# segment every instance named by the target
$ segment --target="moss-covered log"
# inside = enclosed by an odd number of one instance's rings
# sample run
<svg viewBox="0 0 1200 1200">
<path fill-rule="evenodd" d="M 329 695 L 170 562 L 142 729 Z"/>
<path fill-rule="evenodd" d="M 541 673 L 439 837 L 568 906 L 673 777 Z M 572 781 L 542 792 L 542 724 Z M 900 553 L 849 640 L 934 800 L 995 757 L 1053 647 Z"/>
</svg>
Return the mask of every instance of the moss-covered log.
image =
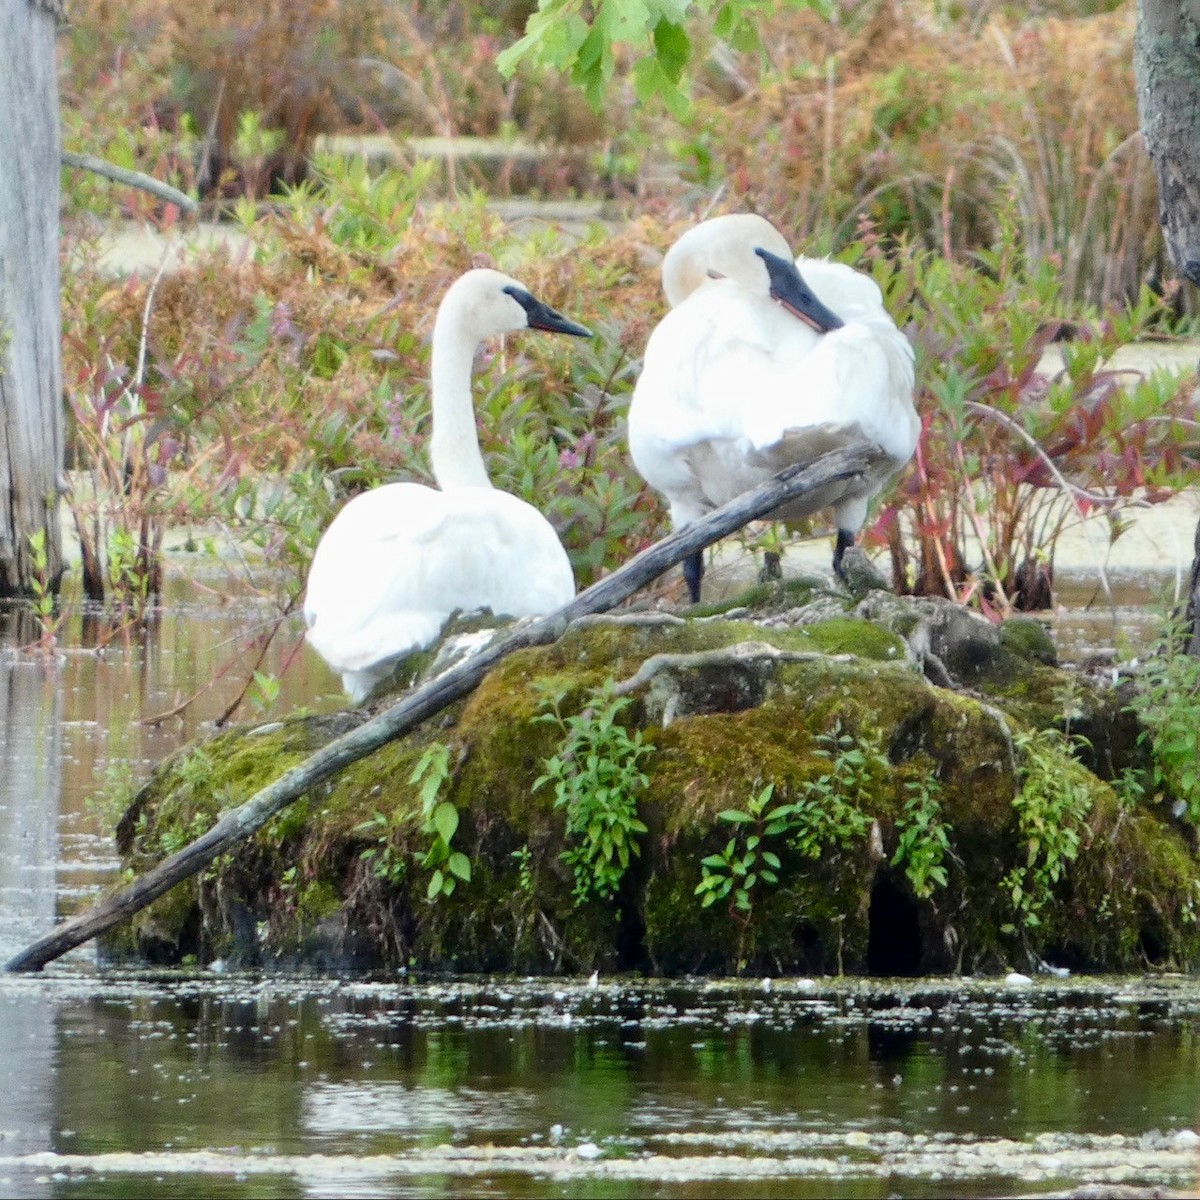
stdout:
<svg viewBox="0 0 1200 1200">
<path fill-rule="evenodd" d="M 246 964 L 342 968 L 484 971 L 642 970 L 662 973 L 760 971 L 907 973 L 1027 967 L 1042 958 L 1081 970 L 1194 966 L 1200 954 L 1194 911 L 1200 873 L 1188 832 L 1159 807 L 1122 801 L 1109 782 L 1137 756 L 1136 729 L 1113 691 L 1052 667 L 1045 640 L 1027 625 L 997 630 L 951 606 L 873 594 L 861 602 L 794 589 L 771 593 L 756 616 L 679 619 L 649 613 L 583 621 L 552 646 L 521 650 L 495 666 L 477 690 L 434 723 L 352 765 L 260 831 L 249 845 L 145 909 L 107 950 L 165 960 L 226 958 Z M 263 730 L 230 730 L 165 762 L 120 823 L 120 847 L 130 871 L 144 870 L 352 718 L 297 718 Z M 579 849 L 549 781 L 535 786 L 550 762 L 571 758 L 564 722 L 585 711 L 609 717 L 652 748 L 638 759 L 648 782 L 635 801 L 645 832 L 631 836 L 629 864 L 611 894 L 580 884 Z M 434 802 L 457 812 L 452 849 L 468 859 L 470 879 L 428 898 L 435 869 L 450 879 L 429 813 Z M 419 773 L 433 744 L 445 747 L 441 784 L 423 809 Z M 706 907 L 696 889 L 706 874 L 732 879 L 728 892 Z M 1072 756 L 1069 733 L 1091 731 L 1088 764 Z M 750 854 L 754 880 L 721 873 Z M 761 797 L 783 825 L 748 815 Z"/>
</svg>

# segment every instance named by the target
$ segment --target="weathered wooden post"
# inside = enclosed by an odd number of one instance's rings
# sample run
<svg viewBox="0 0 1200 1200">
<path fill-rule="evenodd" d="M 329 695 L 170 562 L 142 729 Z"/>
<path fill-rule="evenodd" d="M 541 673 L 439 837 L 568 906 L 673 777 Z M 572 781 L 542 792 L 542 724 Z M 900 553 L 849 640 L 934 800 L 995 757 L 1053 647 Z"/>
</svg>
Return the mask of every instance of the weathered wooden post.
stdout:
<svg viewBox="0 0 1200 1200">
<path fill-rule="evenodd" d="M 44 532 L 49 582 L 56 586 L 63 567 L 58 509 L 63 453 L 59 248 L 60 141 L 55 39 L 63 0 L 0 0 L 0 151 L 0 597 L 30 593 L 34 576 L 29 536 Z"/>
</svg>

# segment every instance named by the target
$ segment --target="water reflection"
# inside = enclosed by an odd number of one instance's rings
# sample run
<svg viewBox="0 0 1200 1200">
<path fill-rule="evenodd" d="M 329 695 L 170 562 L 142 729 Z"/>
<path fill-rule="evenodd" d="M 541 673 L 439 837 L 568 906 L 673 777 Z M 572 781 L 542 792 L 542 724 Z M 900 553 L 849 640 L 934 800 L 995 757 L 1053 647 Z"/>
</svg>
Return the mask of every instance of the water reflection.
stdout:
<svg viewBox="0 0 1200 1200">
<path fill-rule="evenodd" d="M 60 632 L 57 652 L 50 657 L 23 650 L 36 640 L 37 629 L 28 608 L 0 605 L 0 818 L 9 828 L 38 829 L 58 842 L 47 858 L 28 857 L 23 869 L 33 872 L 40 861 L 58 878 L 57 904 L 49 910 L 60 917 L 76 908 L 108 880 L 114 867 L 110 838 L 121 800 L 165 756 L 200 734 L 234 705 L 254 670 L 283 677 L 274 711 L 334 708 L 342 703 L 337 681 L 317 658 L 299 647 L 303 627 L 297 617 L 285 623 L 260 661 L 260 634 L 268 629 L 275 613 L 272 604 L 244 591 L 239 597 L 228 578 L 195 583 L 178 577 L 169 580 L 164 603 L 144 629 L 118 632 L 81 607 L 71 610 Z M 27 931 L 17 938 L 12 923 L 21 919 L 19 908 L 6 902 L 0 921 L 0 954 L 7 956 L 31 939 Z M 253 688 L 236 715 L 240 720 L 258 717 Z M 50 926 L 43 912 L 31 926 L 42 933 Z"/>
<path fill-rule="evenodd" d="M 825 982 L 816 996 L 782 980 L 770 996 L 753 986 L 616 982 L 590 991 L 571 981 L 393 984 L 192 979 L 152 982 L 110 977 L 75 995 L 58 994 L 49 1145 L 61 1175 L 55 1195 L 141 1194 L 157 1172 L 196 1192 L 223 1180 L 227 1195 L 375 1194 L 538 1195 L 626 1195 L 935 1195 L 1012 1195 L 1060 1180 L 1185 1184 L 1197 1165 L 1192 1141 L 1199 1068 L 1193 1029 L 1200 1010 L 1200 986 L 1190 983 L 1053 985 L 1016 998 L 982 982 L 923 983 L 899 991 Z M 0 1177 L 29 1182 L 19 1156 L 0 1140 Z M 131 1163 L 123 1150 L 151 1156 Z"/>
<path fill-rule="evenodd" d="M 91 899 L 117 868 L 110 838 L 120 796 L 151 771 L 155 762 L 194 736 L 233 701 L 256 652 L 250 632 L 270 615 L 270 607 L 246 597 L 239 604 L 213 604 L 211 589 L 176 579 L 170 586 L 166 605 L 140 633 L 112 636 L 112 628 L 78 606 L 68 612 L 53 655 L 29 650 L 40 634 L 30 609 L 20 605 L 0 605 L 0 963 L 49 930 L 57 920 Z M 27 1153 L 48 1148 L 55 1123 L 56 1056 L 61 1012 L 40 990 L 9 987 L 3 992 L 0 1025 L 0 1148 L 9 1153 Z M 301 661 L 286 676 L 282 704 L 337 704 L 332 681 L 319 663 Z M 261 665 L 264 671 L 279 670 L 300 632 L 293 621 Z M 95 951 L 85 946 L 63 960 L 68 971 L 91 971 Z M 154 726 L 141 723 L 144 716 L 174 708 L 197 691 L 202 695 L 172 718 Z"/>
<path fill-rule="evenodd" d="M 62 755 L 61 695 L 53 680 L 31 664 L 19 663 L 0 669 L 0 741 L 5 769 L 0 770 L 0 948 L 21 945 L 53 926 L 56 902 L 58 849 L 58 816 Z M 0 1021 L 0 1135 L 4 1149 L 27 1154 L 47 1146 L 53 1121 L 52 1098 L 54 1039 L 54 1011 L 37 996 L 20 996 L 6 1001 Z"/>
</svg>

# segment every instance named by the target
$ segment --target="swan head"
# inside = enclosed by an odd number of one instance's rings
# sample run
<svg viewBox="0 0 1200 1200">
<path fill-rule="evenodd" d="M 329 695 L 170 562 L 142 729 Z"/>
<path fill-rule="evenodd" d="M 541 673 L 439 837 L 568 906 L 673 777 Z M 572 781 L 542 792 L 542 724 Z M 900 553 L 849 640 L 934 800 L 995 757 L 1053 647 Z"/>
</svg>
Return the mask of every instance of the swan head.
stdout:
<svg viewBox="0 0 1200 1200">
<path fill-rule="evenodd" d="M 438 311 L 438 321 L 449 320 L 476 340 L 528 328 L 580 337 L 591 337 L 591 330 L 570 320 L 537 298 L 517 280 L 492 269 L 476 268 L 460 276 L 446 292 Z"/>
<path fill-rule="evenodd" d="M 728 214 L 702 222 L 683 235 L 668 251 L 662 263 L 663 288 L 669 304 L 675 307 L 710 279 L 729 278 L 753 294 L 774 300 L 820 333 L 842 327 L 843 321 L 815 295 L 800 273 L 786 239 L 768 220 L 756 214 Z"/>
</svg>

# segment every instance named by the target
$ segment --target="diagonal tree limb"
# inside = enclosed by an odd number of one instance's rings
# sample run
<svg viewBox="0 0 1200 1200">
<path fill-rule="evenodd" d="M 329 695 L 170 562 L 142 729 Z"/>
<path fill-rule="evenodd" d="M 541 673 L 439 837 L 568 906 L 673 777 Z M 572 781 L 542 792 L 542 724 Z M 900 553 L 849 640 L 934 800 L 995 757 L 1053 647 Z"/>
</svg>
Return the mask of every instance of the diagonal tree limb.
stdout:
<svg viewBox="0 0 1200 1200">
<path fill-rule="evenodd" d="M 809 465 L 791 467 L 765 483 L 652 546 L 582 593 L 561 610 L 514 627 L 506 636 L 409 693 L 375 717 L 324 746 L 236 808 L 225 811 L 209 831 L 106 900 L 61 925 L 10 960 L 4 969 L 12 972 L 36 970 L 136 913 L 176 884 L 197 873 L 233 845 L 250 837 L 277 813 L 323 781 L 405 733 L 475 689 L 492 667 L 517 649 L 556 642 L 574 619 L 608 610 L 682 560 L 798 496 L 862 474 L 880 455 L 878 448 L 864 441 L 826 454 Z"/>
<path fill-rule="evenodd" d="M 180 190 L 140 171 L 123 168 L 98 157 L 64 150 L 61 154 L 61 160 L 65 165 L 93 172 L 116 182 L 146 191 L 165 201 L 175 204 L 186 213 L 193 214 L 199 212 L 199 204 Z"/>
</svg>

